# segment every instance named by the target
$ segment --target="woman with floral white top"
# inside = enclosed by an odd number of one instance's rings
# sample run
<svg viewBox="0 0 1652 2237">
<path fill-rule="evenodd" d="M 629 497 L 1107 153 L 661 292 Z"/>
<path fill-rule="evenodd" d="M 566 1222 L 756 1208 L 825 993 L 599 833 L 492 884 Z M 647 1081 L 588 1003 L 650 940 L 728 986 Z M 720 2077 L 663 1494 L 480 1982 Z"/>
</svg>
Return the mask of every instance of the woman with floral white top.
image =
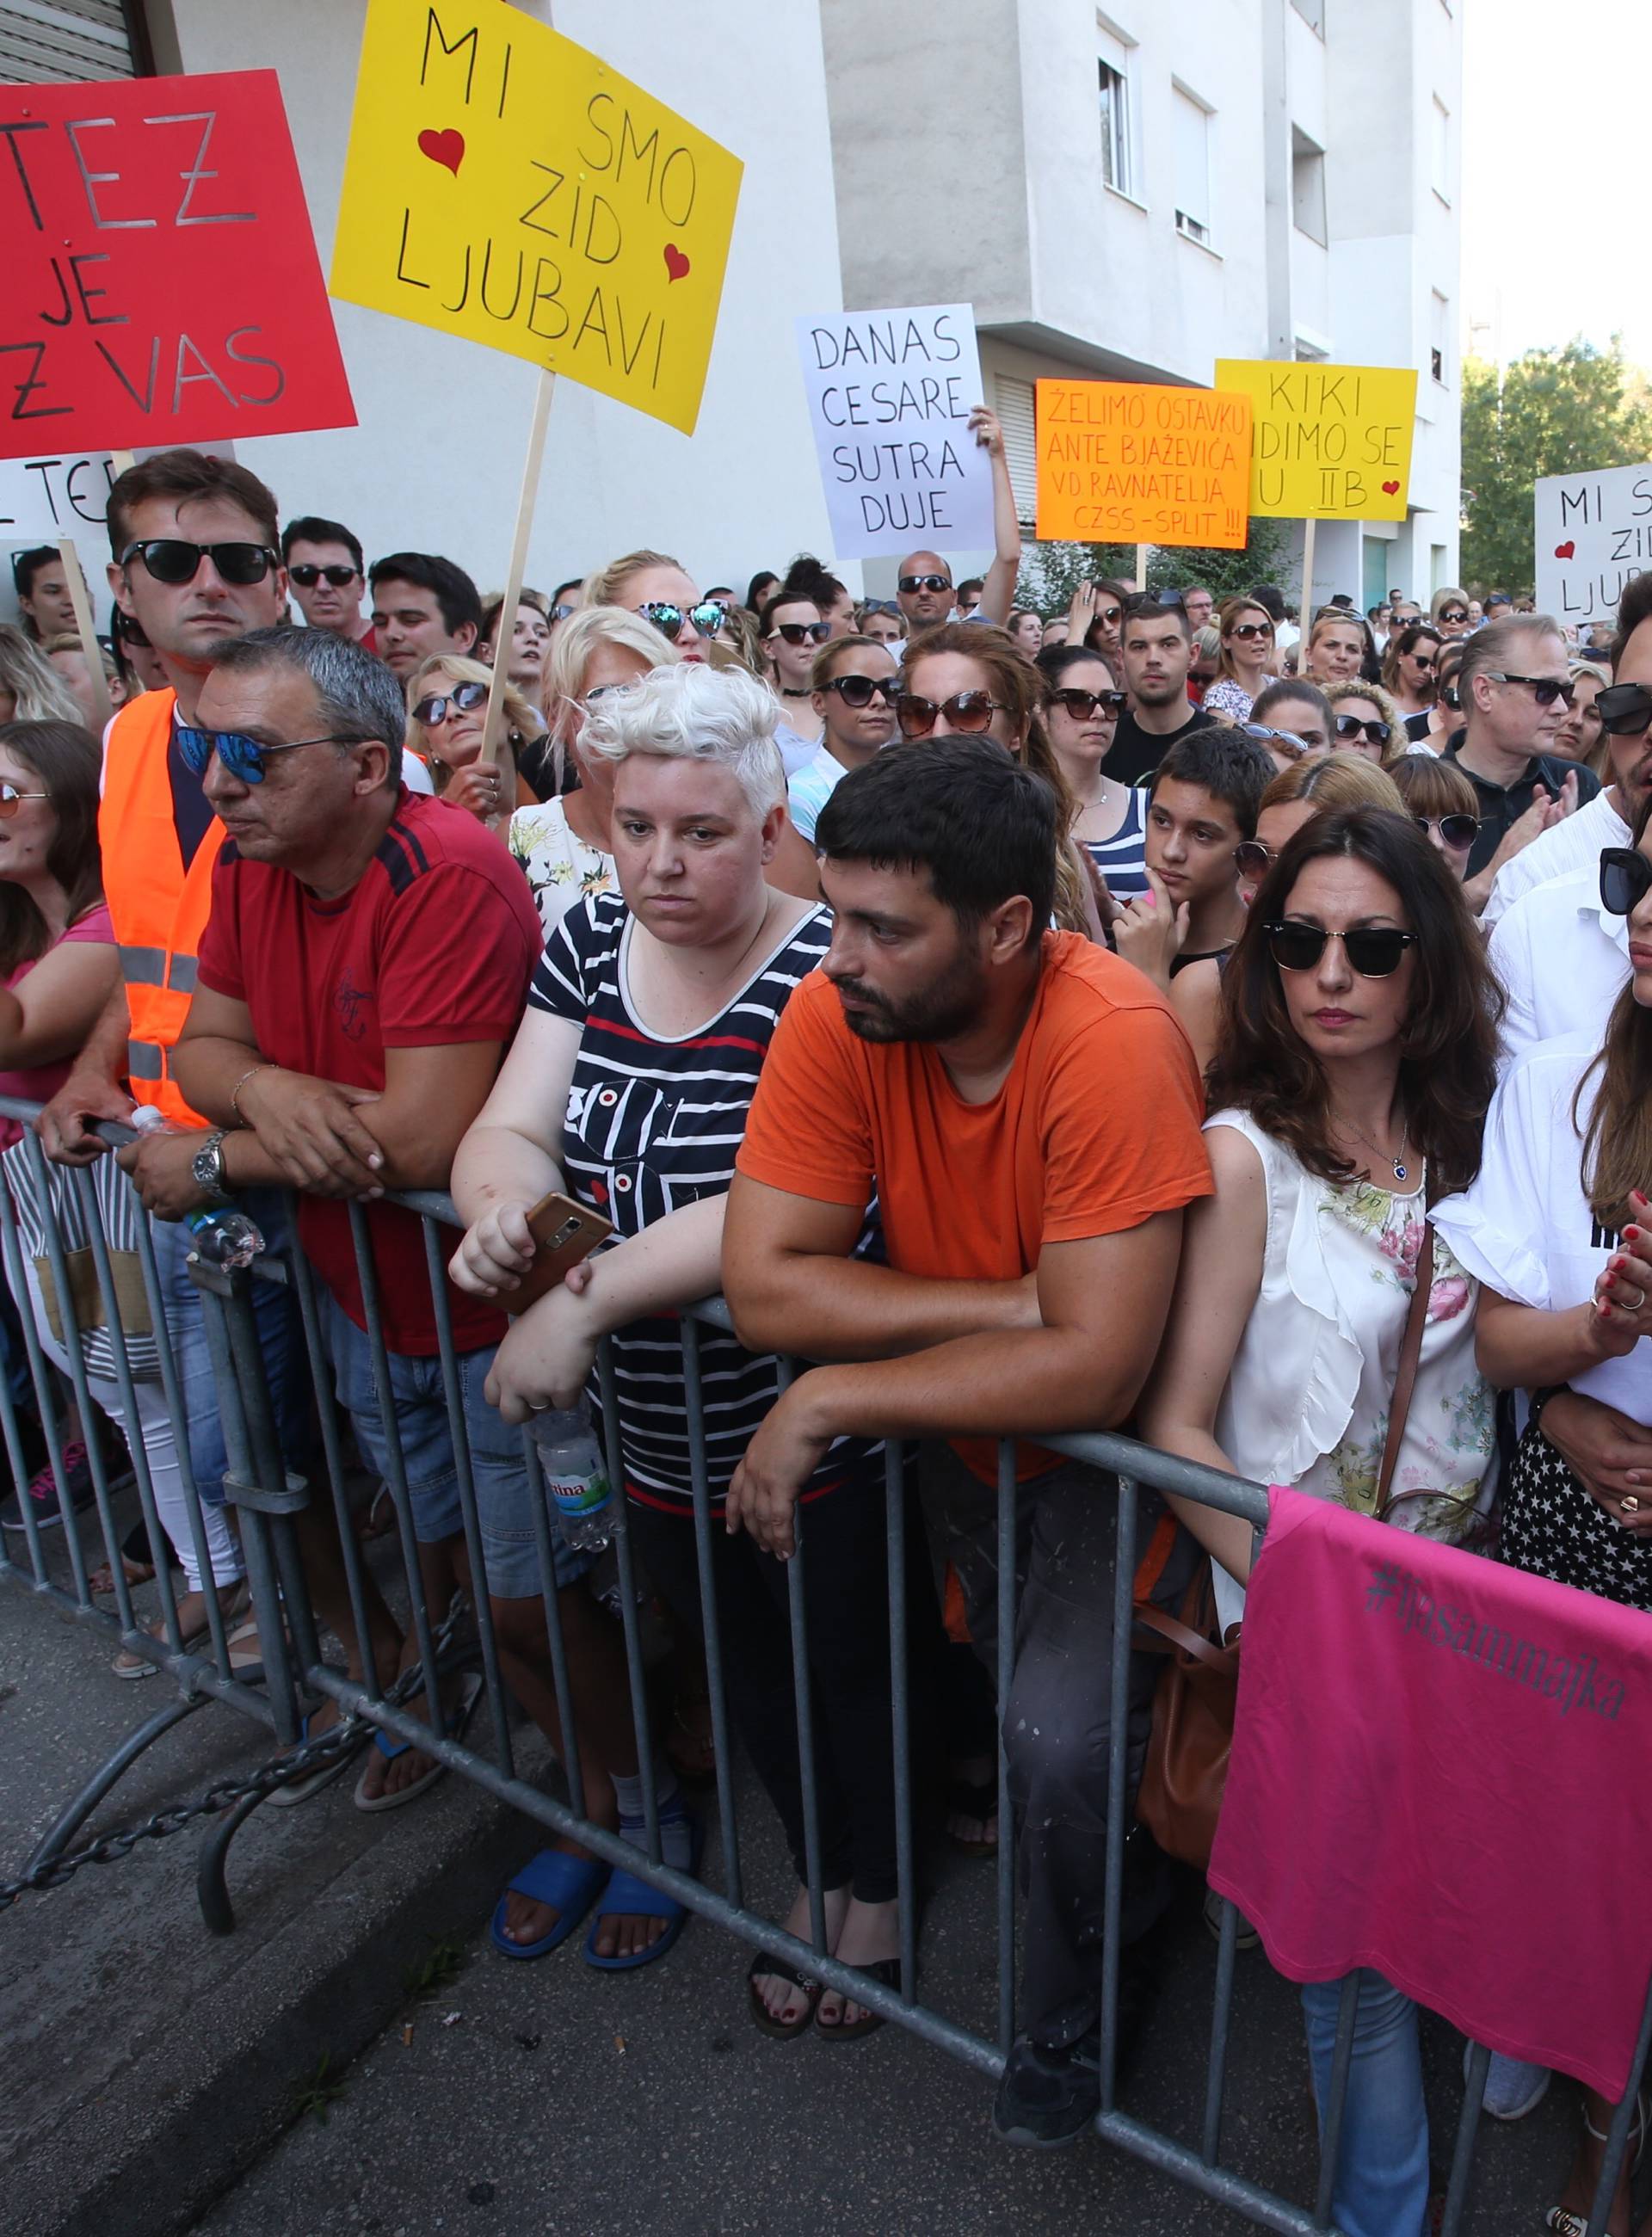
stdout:
<svg viewBox="0 0 1652 2237">
<path fill-rule="evenodd" d="M 1205 712 L 1242 723 L 1249 720 L 1255 698 L 1278 678 L 1274 671 L 1275 635 L 1273 620 L 1265 608 L 1244 597 L 1225 599 L 1216 614 L 1220 639 L 1217 678 L 1206 690 L 1201 703 Z"/>
<path fill-rule="evenodd" d="M 1385 809 L 1361 807 L 1318 815 L 1286 843 L 1257 891 L 1224 979 L 1218 1046 L 1208 1075 L 1213 1196 L 1191 1207 L 1168 1332 L 1140 1419 L 1146 1440 L 1193 1459 L 1373 1513 L 1397 1372 L 1431 1198 L 1465 1187 L 1478 1170 L 1502 1002 L 1457 880 L 1415 822 Z M 1388 1520 L 1448 1541 L 1467 1537 L 1494 1484 L 1493 1397 L 1474 1360 L 1475 1283 L 1437 1236 L 1419 1365 L 1389 1495 Z M 1333 2218 L 1348 2237 L 1417 2237 L 1426 2224 L 1429 2160 L 1414 2006 L 1378 1975 L 1362 1972 Z M 1303 1987 L 1317 2101 L 1327 2103 L 1340 1983 Z M 1172 1501 L 1235 1580 L 1249 1574 L 1250 1532 L 1232 1519 Z M 1218 1591 L 1225 1623 L 1236 1593 Z"/>
</svg>

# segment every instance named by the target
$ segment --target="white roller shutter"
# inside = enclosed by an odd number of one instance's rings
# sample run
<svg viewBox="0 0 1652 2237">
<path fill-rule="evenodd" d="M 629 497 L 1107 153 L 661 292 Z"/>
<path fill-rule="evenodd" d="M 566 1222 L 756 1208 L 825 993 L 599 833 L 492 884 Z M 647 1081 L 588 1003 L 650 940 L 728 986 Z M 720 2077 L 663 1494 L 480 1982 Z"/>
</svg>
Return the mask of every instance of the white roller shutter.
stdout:
<svg viewBox="0 0 1652 2237">
<path fill-rule="evenodd" d="M 135 33 L 131 11 L 125 0 L 0 0 L 0 82 L 37 83 L 65 81 L 83 82 L 139 76 L 147 66 L 141 52 L 142 33 Z"/>
<path fill-rule="evenodd" d="M 1036 461 L 1034 393 L 1033 382 L 1000 373 L 995 376 L 997 413 L 1004 433 L 1006 459 L 1015 498 L 1018 519 L 1024 527 L 1032 527 L 1035 518 Z"/>
</svg>

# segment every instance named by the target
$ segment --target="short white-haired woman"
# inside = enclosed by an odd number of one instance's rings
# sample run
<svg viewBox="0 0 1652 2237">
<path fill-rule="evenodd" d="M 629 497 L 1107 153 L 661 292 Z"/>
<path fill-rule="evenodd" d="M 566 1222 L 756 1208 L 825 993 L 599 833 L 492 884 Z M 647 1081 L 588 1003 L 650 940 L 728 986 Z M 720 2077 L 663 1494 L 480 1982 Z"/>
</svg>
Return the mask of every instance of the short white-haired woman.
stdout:
<svg viewBox="0 0 1652 2237">
<path fill-rule="evenodd" d="M 766 1049 L 791 993 L 828 952 L 829 912 L 775 889 L 765 876 L 785 825 L 785 778 L 773 733 L 780 712 L 767 686 L 741 673 L 682 664 L 655 670 L 587 714 L 579 750 L 612 765 L 611 836 L 620 891 L 594 895 L 566 912 L 547 941 L 522 1026 L 488 1102 L 458 1151 L 452 1187 L 467 1231 L 452 1265 L 459 1286 L 506 1303 L 532 1259 L 525 1211 L 548 1191 L 563 1189 L 615 1223 L 615 1242 L 518 1318 L 499 1352 L 489 1389 L 511 1419 L 578 1402 L 603 1337 L 614 1337 L 630 1530 L 654 1583 L 685 1626 L 701 1627 L 680 1308 L 717 1290 L 725 1195 Z M 888 1970 L 897 1948 L 889 1652 L 879 1448 L 840 1438 L 827 1453 L 810 1486 L 807 1575 L 823 1893 L 829 1946 L 848 1963 Z M 714 1528 L 711 1557 L 730 1708 L 804 1875 L 803 1808 L 783 1567 L 751 1540 Z M 713 1507 L 720 1510 L 739 1457 L 779 1393 L 779 1363 L 709 1328 L 700 1335 L 704 1446 Z M 842 2036 L 876 2024 L 870 2014 L 763 1956 L 750 1969 L 750 2013 L 763 2032 L 795 2035 L 816 2018 Z M 809 1895 L 800 1890 L 786 1924 L 808 1937 Z"/>
<path fill-rule="evenodd" d="M 486 821 L 538 799 L 537 788 L 520 772 L 520 760 L 542 737 L 545 727 L 536 709 L 508 682 L 503 690 L 503 716 L 512 761 L 518 769 L 513 797 L 492 760 L 481 757 L 492 671 L 481 662 L 464 655 L 447 652 L 427 658 L 414 670 L 406 685 L 408 716 L 406 745 L 427 770 L 436 795 Z"/>
</svg>

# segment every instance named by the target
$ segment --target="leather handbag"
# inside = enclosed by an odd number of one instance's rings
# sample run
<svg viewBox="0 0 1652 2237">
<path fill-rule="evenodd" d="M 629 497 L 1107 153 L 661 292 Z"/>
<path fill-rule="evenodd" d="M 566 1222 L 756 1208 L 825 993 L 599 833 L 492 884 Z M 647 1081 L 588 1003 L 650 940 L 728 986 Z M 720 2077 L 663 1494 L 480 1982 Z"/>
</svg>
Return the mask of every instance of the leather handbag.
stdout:
<svg viewBox="0 0 1652 2237">
<path fill-rule="evenodd" d="M 1155 1690 L 1150 1737 L 1136 1804 L 1136 1816 L 1166 1854 L 1204 1870 L 1209 1864 L 1231 1752 L 1239 1679 L 1239 1640 L 1225 1646 L 1218 1634 L 1209 1558 L 1200 1562 L 1177 1619 L 1140 1601 L 1134 1610 L 1136 1623 L 1164 1641 L 1168 1658 Z M 1433 1230 L 1425 1224 L 1404 1330 L 1378 1485 L 1374 1519 L 1387 1521 L 1398 1502 L 1391 1497 L 1391 1488 L 1414 1389 L 1433 1277 Z"/>
</svg>

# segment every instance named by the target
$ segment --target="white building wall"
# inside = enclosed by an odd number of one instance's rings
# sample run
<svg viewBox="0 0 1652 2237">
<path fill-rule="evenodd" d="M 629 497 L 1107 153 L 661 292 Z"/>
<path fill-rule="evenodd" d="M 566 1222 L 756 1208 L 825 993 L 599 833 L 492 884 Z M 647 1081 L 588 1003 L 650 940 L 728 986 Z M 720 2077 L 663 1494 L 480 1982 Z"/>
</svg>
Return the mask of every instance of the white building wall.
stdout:
<svg viewBox="0 0 1652 2237">
<path fill-rule="evenodd" d="M 727 0 L 716 22 L 692 25 L 670 0 L 556 0 L 555 27 L 656 93 L 745 162 L 721 313 L 698 426 L 692 439 L 564 379 L 556 394 L 526 577 L 544 589 L 641 544 L 675 553 L 700 583 L 736 582 L 803 549 L 825 550 L 826 517 L 796 359 L 793 317 L 842 307 L 823 57 L 816 7 Z M 369 555 L 397 548 L 439 549 L 466 567 L 486 592 L 505 578 L 537 373 L 527 362 L 345 303 L 334 304 L 336 322 L 360 423 L 358 429 L 261 439 L 241 445 L 238 455 L 274 486 L 284 516 L 317 511 L 355 527 Z M 160 0 L 151 9 L 163 53 L 169 32 L 185 70 L 278 69 L 325 272 L 330 260 L 365 5 L 359 0 Z M 542 0 L 518 0 L 527 14 L 549 14 Z"/>
</svg>

